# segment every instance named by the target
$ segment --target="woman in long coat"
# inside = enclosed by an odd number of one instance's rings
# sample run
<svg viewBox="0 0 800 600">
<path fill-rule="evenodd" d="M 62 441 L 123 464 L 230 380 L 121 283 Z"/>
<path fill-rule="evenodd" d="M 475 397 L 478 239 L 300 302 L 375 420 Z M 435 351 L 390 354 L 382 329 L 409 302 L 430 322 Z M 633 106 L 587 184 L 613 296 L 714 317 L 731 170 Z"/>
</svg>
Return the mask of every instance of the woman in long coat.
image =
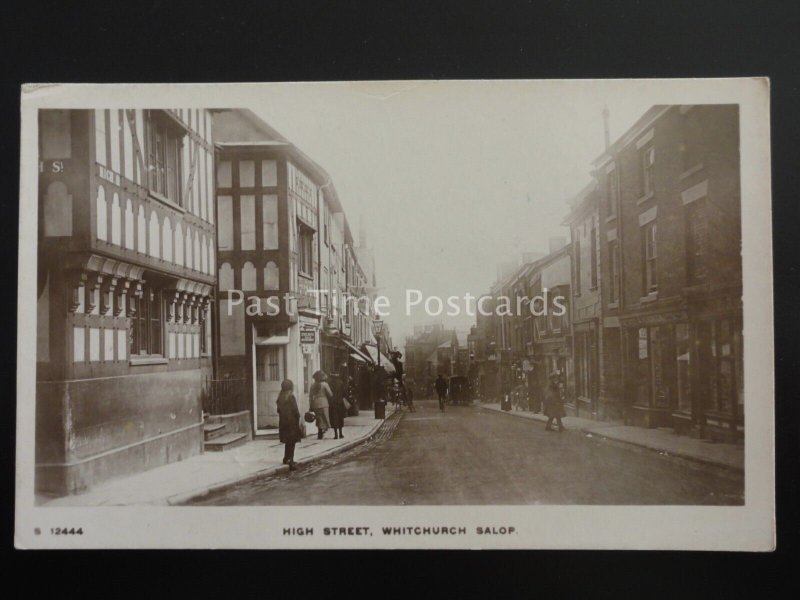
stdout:
<svg viewBox="0 0 800 600">
<path fill-rule="evenodd" d="M 332 396 L 329 401 L 329 409 L 330 425 L 334 430 L 334 439 L 344 438 L 342 431 L 346 414 L 346 410 L 343 397 L 344 395 L 344 384 L 338 375 L 331 375 L 328 380 L 332 391 Z"/>
<path fill-rule="evenodd" d="M 295 397 L 293 393 L 293 382 L 287 378 L 281 385 L 281 391 L 277 399 L 277 410 L 279 417 L 279 441 L 285 445 L 283 464 L 288 464 L 291 471 L 296 470 L 294 459 L 294 455 L 295 445 L 303 438 L 300 422 L 301 418 Z"/>
<path fill-rule="evenodd" d="M 560 375 L 556 372 L 551 373 L 549 382 L 544 394 L 544 412 L 548 419 L 545 431 L 553 431 L 552 427 L 553 419 L 557 421 L 559 433 L 565 429 L 562 423 L 562 417 L 566 416 L 561 395 L 559 383 Z"/>
<path fill-rule="evenodd" d="M 333 395 L 330 387 L 327 382 L 327 374 L 322 370 L 314 372 L 313 376 L 314 382 L 311 387 L 310 392 L 310 407 L 316 416 L 316 423 L 318 430 L 318 439 L 323 439 L 325 432 L 330 428 L 329 411 L 329 401 Z"/>
</svg>

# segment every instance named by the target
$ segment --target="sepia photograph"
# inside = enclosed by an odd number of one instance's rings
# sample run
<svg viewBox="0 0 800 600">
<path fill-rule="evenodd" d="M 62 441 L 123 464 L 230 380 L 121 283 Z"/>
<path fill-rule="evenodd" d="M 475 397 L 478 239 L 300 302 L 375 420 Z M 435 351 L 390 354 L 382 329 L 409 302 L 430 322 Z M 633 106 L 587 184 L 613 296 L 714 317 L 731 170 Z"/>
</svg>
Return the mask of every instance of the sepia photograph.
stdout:
<svg viewBox="0 0 800 600">
<path fill-rule="evenodd" d="M 428 81 L 188 85 L 48 85 L 23 88 L 19 303 L 31 326 L 18 339 L 17 544 L 26 547 L 436 547 L 769 549 L 774 546 L 772 331 L 768 81 L 761 79 L 720 80 Z M 109 535 L 124 522 L 125 535 Z"/>
</svg>

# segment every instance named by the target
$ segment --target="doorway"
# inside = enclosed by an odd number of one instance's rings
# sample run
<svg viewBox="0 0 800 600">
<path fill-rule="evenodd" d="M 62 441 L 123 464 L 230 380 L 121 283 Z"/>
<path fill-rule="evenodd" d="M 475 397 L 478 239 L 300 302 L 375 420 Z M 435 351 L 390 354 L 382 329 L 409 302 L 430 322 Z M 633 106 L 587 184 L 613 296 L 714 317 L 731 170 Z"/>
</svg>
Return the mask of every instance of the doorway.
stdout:
<svg viewBox="0 0 800 600">
<path fill-rule="evenodd" d="M 262 433 L 266 430 L 275 428 L 278 424 L 277 399 L 286 370 L 285 360 L 286 356 L 285 345 L 259 345 L 255 347 L 256 352 L 255 357 L 256 390 L 254 411 L 256 423 L 256 433 Z"/>
</svg>

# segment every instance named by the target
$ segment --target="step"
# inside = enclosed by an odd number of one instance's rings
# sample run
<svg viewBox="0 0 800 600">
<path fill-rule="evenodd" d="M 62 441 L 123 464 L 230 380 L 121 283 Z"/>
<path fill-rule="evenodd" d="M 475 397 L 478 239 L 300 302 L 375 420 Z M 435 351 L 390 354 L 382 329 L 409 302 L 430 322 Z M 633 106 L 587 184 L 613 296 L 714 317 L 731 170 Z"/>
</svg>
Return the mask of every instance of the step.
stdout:
<svg viewBox="0 0 800 600">
<path fill-rule="evenodd" d="M 226 451 L 241 445 L 247 442 L 247 434 L 243 433 L 227 433 L 204 443 L 204 448 L 206 451 L 217 452 Z"/>
<path fill-rule="evenodd" d="M 204 440 L 207 441 L 220 437 L 226 433 L 226 424 L 222 423 L 216 423 L 212 424 L 204 424 L 203 428 L 204 436 Z"/>
</svg>

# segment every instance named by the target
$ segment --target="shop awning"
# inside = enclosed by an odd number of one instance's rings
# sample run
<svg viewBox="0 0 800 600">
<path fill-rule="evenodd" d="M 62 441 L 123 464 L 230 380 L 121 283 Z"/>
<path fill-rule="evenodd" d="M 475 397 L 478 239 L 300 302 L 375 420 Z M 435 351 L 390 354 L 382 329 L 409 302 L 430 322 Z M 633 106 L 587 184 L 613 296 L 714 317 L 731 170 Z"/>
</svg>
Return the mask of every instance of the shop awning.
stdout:
<svg viewBox="0 0 800 600">
<path fill-rule="evenodd" d="M 272 336 L 268 337 L 256 337 L 254 343 L 255 345 L 260 346 L 285 345 L 289 343 L 289 336 Z"/>
<path fill-rule="evenodd" d="M 358 361 L 365 363 L 367 363 L 367 361 L 365 357 L 359 353 L 353 352 L 350 355 L 352 358 Z"/>
<path fill-rule="evenodd" d="M 354 354 L 366 362 L 367 362 L 370 357 L 366 355 L 353 344 L 341 338 L 338 338 L 340 342 L 341 342 L 346 346 L 352 350 L 351 356 Z"/>
<path fill-rule="evenodd" d="M 394 374 L 396 372 L 394 366 L 386 355 L 380 352 L 380 366 L 385 369 L 386 373 L 390 375 Z M 376 348 L 372 346 L 366 346 L 367 349 L 373 362 L 378 363 L 378 352 Z"/>
</svg>

